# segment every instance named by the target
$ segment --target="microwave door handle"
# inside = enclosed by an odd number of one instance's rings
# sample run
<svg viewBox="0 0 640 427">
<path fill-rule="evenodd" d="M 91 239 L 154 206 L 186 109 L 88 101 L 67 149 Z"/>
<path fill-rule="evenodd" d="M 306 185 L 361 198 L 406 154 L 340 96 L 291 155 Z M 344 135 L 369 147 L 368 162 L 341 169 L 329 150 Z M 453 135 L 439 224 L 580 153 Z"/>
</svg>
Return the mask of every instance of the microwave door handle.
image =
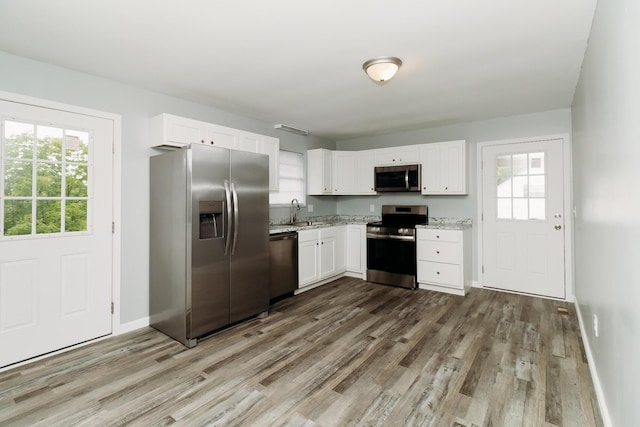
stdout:
<svg viewBox="0 0 640 427">
<path fill-rule="evenodd" d="M 409 170 L 407 167 L 405 170 L 405 189 L 408 191 L 410 189 L 409 184 Z"/>
<path fill-rule="evenodd" d="M 232 247 L 231 254 L 234 255 L 235 253 L 238 236 L 239 230 L 239 213 L 238 198 L 236 186 L 235 182 L 231 183 L 231 188 L 233 200 L 234 222 L 233 242 Z"/>
<path fill-rule="evenodd" d="M 232 226 L 232 209 L 231 192 L 229 186 L 229 181 L 225 179 L 224 185 L 227 209 L 227 225 L 226 240 L 225 247 L 224 256 L 227 256 L 228 254 L 231 241 L 231 235 L 230 231 L 233 227 Z"/>
</svg>

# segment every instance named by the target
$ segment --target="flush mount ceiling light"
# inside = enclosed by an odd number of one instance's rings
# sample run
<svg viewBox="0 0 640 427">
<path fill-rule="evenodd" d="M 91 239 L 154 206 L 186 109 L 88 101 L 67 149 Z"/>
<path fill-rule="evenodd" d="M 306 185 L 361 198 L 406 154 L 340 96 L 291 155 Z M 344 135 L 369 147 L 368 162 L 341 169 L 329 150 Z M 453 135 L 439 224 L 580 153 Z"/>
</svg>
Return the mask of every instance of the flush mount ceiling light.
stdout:
<svg viewBox="0 0 640 427">
<path fill-rule="evenodd" d="M 363 65 L 363 69 L 370 78 L 376 83 L 383 84 L 394 77 L 402 64 L 402 61 L 396 57 L 378 57 L 366 61 Z"/>
</svg>

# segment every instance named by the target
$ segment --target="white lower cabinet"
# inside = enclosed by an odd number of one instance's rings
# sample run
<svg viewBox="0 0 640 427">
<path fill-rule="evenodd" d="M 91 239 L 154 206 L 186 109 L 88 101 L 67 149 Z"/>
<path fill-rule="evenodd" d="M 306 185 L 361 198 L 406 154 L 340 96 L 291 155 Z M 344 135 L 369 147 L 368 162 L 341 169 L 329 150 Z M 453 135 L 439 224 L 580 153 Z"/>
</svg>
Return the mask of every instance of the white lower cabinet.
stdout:
<svg viewBox="0 0 640 427">
<path fill-rule="evenodd" d="M 347 275 L 365 279 L 366 267 L 366 225 L 361 225 L 355 224 L 346 226 L 346 267 Z"/>
<path fill-rule="evenodd" d="M 471 243 L 470 238 L 471 232 L 469 228 L 458 230 L 426 229 L 417 229 L 417 279 L 420 288 L 451 293 L 463 296 L 470 285 L 471 275 Z"/>
<path fill-rule="evenodd" d="M 345 253 L 345 240 L 346 226 L 336 226 L 317 229 L 304 230 L 298 231 L 299 282 L 298 285 L 300 289 L 344 272 L 346 268 Z"/>
</svg>

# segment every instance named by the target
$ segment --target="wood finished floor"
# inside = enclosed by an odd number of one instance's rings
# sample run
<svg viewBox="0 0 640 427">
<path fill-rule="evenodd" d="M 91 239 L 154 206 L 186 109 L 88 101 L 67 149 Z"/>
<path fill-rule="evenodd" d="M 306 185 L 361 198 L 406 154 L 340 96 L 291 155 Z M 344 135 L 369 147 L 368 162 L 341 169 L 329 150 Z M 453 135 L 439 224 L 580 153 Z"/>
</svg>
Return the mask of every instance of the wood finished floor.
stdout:
<svg viewBox="0 0 640 427">
<path fill-rule="evenodd" d="M 276 304 L 266 319 L 251 321 L 203 341 L 190 350 L 148 327 L 0 373 L 0 426 L 202 425 L 239 426 L 414 426 L 603 426 L 572 304 L 473 288 L 466 298 L 423 290 L 411 291 L 345 278 Z M 558 313 L 557 307 L 567 307 L 568 314 Z"/>
</svg>

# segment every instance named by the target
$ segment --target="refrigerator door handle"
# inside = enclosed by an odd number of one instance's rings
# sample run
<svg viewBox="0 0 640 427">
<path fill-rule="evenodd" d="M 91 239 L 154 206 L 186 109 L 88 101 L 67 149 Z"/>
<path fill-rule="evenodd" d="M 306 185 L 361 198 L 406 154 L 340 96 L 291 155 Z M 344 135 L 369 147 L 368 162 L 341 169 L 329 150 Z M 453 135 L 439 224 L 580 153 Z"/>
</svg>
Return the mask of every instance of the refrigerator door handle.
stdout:
<svg viewBox="0 0 640 427">
<path fill-rule="evenodd" d="M 224 256 L 227 256 L 228 254 L 231 241 L 231 235 L 230 230 L 233 228 L 232 223 L 232 208 L 231 191 L 229 185 L 229 181 L 224 179 L 224 184 L 226 200 L 227 208 L 227 224 L 226 240 L 225 247 Z"/>
<path fill-rule="evenodd" d="M 233 200 L 234 220 L 233 242 L 231 254 L 234 255 L 235 253 L 239 229 L 239 213 L 238 198 L 235 181 L 231 183 L 231 188 Z"/>
</svg>

